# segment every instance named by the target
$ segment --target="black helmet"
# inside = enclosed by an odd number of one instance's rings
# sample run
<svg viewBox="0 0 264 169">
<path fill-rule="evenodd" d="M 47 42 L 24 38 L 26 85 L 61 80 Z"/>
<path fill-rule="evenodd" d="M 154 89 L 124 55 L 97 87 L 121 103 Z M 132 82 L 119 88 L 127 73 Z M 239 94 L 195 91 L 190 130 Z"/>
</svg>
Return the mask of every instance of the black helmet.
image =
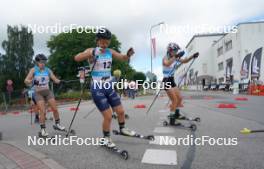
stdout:
<svg viewBox="0 0 264 169">
<path fill-rule="evenodd" d="M 101 39 L 105 39 L 110 40 L 112 36 L 111 32 L 107 29 L 105 28 L 100 28 L 99 30 L 98 28 L 98 33 L 96 35 L 96 40 Z"/>
<path fill-rule="evenodd" d="M 35 56 L 35 60 L 36 62 L 45 61 L 43 62 L 47 61 L 47 57 L 43 54 L 38 54 Z"/>
</svg>

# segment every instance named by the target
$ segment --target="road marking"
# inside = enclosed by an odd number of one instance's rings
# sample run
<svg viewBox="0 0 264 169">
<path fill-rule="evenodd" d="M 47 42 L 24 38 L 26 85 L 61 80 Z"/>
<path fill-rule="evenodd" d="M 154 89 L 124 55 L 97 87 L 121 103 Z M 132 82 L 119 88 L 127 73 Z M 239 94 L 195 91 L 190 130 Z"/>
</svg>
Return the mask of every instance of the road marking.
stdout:
<svg viewBox="0 0 264 169">
<path fill-rule="evenodd" d="M 175 150 L 169 150 L 151 149 L 147 149 L 144 154 L 143 158 L 142 159 L 142 163 L 154 164 L 165 165 L 177 165 L 177 154 Z"/>
<path fill-rule="evenodd" d="M 170 145 L 170 141 L 171 139 L 175 139 L 175 137 L 173 136 L 154 136 L 155 140 L 154 138 L 154 141 L 150 141 L 149 144 L 162 145 Z"/>
<path fill-rule="evenodd" d="M 155 133 L 172 133 L 175 131 L 171 128 L 165 127 L 156 127 L 154 130 Z"/>
<path fill-rule="evenodd" d="M 159 113 L 165 113 L 169 112 L 169 109 L 163 109 L 159 110 Z"/>
</svg>

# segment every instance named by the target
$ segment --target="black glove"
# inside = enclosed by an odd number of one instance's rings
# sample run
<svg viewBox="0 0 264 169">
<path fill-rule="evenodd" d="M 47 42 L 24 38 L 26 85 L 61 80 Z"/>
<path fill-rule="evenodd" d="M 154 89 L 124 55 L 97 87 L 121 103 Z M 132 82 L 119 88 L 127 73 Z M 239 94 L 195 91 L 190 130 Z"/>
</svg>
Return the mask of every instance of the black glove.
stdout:
<svg viewBox="0 0 264 169">
<path fill-rule="evenodd" d="M 199 52 L 195 52 L 197 53 L 193 54 L 193 57 L 194 59 L 198 57 L 199 56 Z"/>
<path fill-rule="evenodd" d="M 39 81 L 37 80 L 33 80 L 33 84 L 35 85 L 39 85 Z"/>
<path fill-rule="evenodd" d="M 183 51 L 181 51 L 178 53 L 177 54 L 175 57 L 178 58 L 182 58 L 180 57 L 184 56 L 185 52 Z"/>
<path fill-rule="evenodd" d="M 135 49 L 131 48 L 127 51 L 127 56 L 130 57 L 134 54 L 134 50 Z"/>
</svg>

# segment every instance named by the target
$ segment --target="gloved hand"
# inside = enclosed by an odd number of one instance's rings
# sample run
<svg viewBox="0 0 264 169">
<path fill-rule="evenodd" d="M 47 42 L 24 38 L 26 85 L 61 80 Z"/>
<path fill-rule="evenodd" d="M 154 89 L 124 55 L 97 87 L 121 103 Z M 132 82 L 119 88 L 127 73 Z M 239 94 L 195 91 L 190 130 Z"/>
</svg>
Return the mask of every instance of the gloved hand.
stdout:
<svg viewBox="0 0 264 169">
<path fill-rule="evenodd" d="M 35 79 L 33 81 L 34 86 L 35 85 L 39 85 L 39 81 Z"/>
<path fill-rule="evenodd" d="M 199 56 L 199 52 L 195 52 L 197 53 L 193 54 L 193 57 L 194 59 L 198 57 Z"/>
<path fill-rule="evenodd" d="M 178 58 L 182 58 L 180 57 L 184 56 L 185 52 L 183 51 L 181 51 L 177 53 L 175 57 Z"/>
<path fill-rule="evenodd" d="M 127 55 L 129 58 L 135 53 L 133 48 L 131 48 L 133 47 L 129 48 L 128 52 L 127 50 Z"/>
</svg>

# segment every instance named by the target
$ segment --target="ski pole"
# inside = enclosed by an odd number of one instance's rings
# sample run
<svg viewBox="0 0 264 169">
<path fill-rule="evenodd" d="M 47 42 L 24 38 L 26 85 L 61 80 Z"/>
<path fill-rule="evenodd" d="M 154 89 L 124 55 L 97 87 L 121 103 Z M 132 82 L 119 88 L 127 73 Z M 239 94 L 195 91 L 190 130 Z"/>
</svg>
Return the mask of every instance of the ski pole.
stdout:
<svg viewBox="0 0 264 169">
<path fill-rule="evenodd" d="M 191 63 L 182 77 L 186 76 L 191 67 L 195 60 L 195 58 L 194 58 Z M 178 88 L 179 86 L 183 80 L 185 78 L 181 78 L 178 84 Z"/>
<path fill-rule="evenodd" d="M 247 128 L 245 128 L 239 132 L 242 134 L 247 134 L 260 132 L 264 132 L 264 128 L 263 130 L 251 130 Z"/>
<path fill-rule="evenodd" d="M 32 118 L 33 114 L 32 116 L 33 113 L 32 104 L 30 110 L 31 117 L 30 124 L 33 125 L 33 116 Z"/>
<path fill-rule="evenodd" d="M 83 118 L 84 119 L 85 119 L 96 110 L 96 106 L 88 112 Z"/>
<path fill-rule="evenodd" d="M 71 130 L 72 125 L 78 111 L 81 101 L 83 96 L 84 90 L 88 84 L 88 80 L 86 80 L 81 90 L 81 95 L 76 108 L 72 119 L 66 135 L 67 138 Z M 96 57 L 90 73 L 92 73 L 96 64 L 98 58 Z"/>
</svg>

